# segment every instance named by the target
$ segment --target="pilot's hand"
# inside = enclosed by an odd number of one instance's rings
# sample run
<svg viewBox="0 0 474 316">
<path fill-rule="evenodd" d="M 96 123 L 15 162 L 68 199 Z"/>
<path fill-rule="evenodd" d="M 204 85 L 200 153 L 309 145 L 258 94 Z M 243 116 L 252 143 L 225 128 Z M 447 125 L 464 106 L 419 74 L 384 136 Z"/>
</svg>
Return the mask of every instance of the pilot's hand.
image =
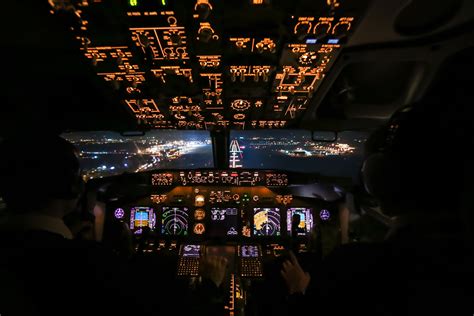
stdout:
<svg viewBox="0 0 474 316">
<path fill-rule="evenodd" d="M 289 294 L 300 293 L 304 294 L 310 282 L 311 277 L 310 277 L 309 273 L 305 272 L 301 267 L 292 251 L 290 251 L 290 260 L 288 260 L 283 263 L 283 267 L 281 271 L 281 274 L 286 283 L 288 288 Z"/>
<path fill-rule="evenodd" d="M 200 268 L 200 274 L 203 278 L 207 278 L 213 281 L 218 288 L 222 283 L 224 279 L 227 265 L 227 259 L 223 257 L 217 256 L 205 256 L 201 259 Z"/>
</svg>

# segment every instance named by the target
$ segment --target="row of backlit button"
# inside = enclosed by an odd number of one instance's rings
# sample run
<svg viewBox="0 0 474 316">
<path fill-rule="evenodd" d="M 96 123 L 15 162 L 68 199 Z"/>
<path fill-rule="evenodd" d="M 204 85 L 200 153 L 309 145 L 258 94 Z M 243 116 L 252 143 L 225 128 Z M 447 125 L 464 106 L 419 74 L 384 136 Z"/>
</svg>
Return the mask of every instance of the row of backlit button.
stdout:
<svg viewBox="0 0 474 316">
<path fill-rule="evenodd" d="M 180 258 L 180 260 L 178 266 L 178 270 L 177 274 L 182 276 L 186 275 L 197 276 L 199 273 L 199 259 L 195 258 Z"/>
<path fill-rule="evenodd" d="M 258 277 L 262 276 L 262 268 L 260 260 L 256 259 L 244 259 L 243 261 L 242 259 L 242 264 L 241 275 L 244 277 Z"/>
</svg>

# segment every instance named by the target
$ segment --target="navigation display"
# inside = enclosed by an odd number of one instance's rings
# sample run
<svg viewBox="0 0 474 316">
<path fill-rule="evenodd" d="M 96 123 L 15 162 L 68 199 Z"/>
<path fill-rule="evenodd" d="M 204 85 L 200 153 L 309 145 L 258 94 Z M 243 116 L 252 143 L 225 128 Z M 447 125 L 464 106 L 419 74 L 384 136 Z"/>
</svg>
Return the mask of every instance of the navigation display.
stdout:
<svg viewBox="0 0 474 316">
<path fill-rule="evenodd" d="M 211 221 L 208 233 L 210 237 L 215 237 L 238 236 L 238 212 L 237 208 L 211 208 Z"/>
<path fill-rule="evenodd" d="M 287 212 L 287 230 L 288 234 L 291 234 L 292 228 L 293 219 L 298 220 L 299 223 L 296 227 L 296 236 L 306 236 L 311 230 L 313 226 L 313 217 L 312 212 L 310 208 L 290 208 Z"/>
<path fill-rule="evenodd" d="M 190 257 L 199 258 L 200 256 L 200 245 L 186 244 L 187 245 L 183 245 L 182 249 L 181 254 L 183 257 Z"/>
<path fill-rule="evenodd" d="M 253 232 L 254 236 L 280 236 L 280 212 L 279 208 L 254 208 L 254 227 Z"/>
<path fill-rule="evenodd" d="M 130 220 L 130 228 L 132 231 L 135 230 L 145 227 L 149 227 L 150 229 L 154 229 L 156 223 L 155 219 L 155 215 L 152 208 L 146 207 L 135 207 L 131 209 Z"/>
<path fill-rule="evenodd" d="M 188 235 L 188 224 L 189 220 L 188 209 L 185 207 L 163 207 L 161 232 L 165 235 L 184 236 Z"/>
</svg>

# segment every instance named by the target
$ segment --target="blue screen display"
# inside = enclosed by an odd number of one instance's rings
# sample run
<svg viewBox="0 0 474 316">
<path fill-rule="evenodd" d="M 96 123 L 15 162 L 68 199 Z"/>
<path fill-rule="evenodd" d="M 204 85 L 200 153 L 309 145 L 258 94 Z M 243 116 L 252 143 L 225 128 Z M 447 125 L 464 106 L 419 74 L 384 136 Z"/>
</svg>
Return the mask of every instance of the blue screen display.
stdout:
<svg viewBox="0 0 474 316">
<path fill-rule="evenodd" d="M 147 221 L 149 218 L 148 212 L 142 211 L 140 211 L 135 213 L 135 220 L 143 220 Z"/>
</svg>

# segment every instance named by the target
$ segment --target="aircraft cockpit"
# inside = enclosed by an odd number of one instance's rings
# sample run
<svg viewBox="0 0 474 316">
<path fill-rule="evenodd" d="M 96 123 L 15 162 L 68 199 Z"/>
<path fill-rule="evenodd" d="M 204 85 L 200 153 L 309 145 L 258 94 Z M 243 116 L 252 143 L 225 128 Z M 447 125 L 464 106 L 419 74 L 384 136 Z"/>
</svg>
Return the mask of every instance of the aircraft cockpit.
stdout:
<svg viewBox="0 0 474 316">
<path fill-rule="evenodd" d="M 294 253 L 305 271 L 321 272 L 323 259 L 339 246 L 351 243 L 383 241 L 400 224 L 395 216 L 383 212 L 381 204 L 364 184 L 362 165 L 371 149 L 367 140 L 383 126 L 387 143 L 400 127 L 392 117 L 428 99 L 434 106 L 450 108 L 452 102 L 471 100 L 472 90 L 464 88 L 473 74 L 474 2 L 469 0 L 444 1 L 350 0 L 179 0 L 39 0 L 33 1 L 7 1 L 1 11 L 3 26 L 2 67 L 5 77 L 0 90 L 0 138 L 15 135 L 22 131 L 57 134 L 75 146 L 86 190 L 78 203 L 84 213 L 92 214 L 94 239 L 119 256 L 134 262 L 133 275 L 119 275 L 138 287 L 132 290 L 146 297 L 151 295 L 140 287 L 140 282 L 185 294 L 200 287 L 203 258 L 217 256 L 226 258 L 227 266 L 224 281 L 226 315 L 284 315 L 287 292 L 280 274 L 282 263 Z M 454 119 L 441 113 L 432 127 L 444 126 L 444 121 L 460 120 L 458 126 L 465 126 L 470 115 L 453 114 Z M 442 155 L 468 145 L 451 148 L 451 140 L 432 146 Z M 461 133 L 452 129 L 442 135 L 452 135 L 453 142 Z M 378 183 L 392 182 L 387 176 Z M 169 312 L 178 313 L 176 303 Z M 25 136 L 26 147 L 31 139 Z"/>
<path fill-rule="evenodd" d="M 274 286 L 271 282 L 284 260 L 288 259 L 289 251 L 293 251 L 306 267 L 312 267 L 333 249 L 355 237 L 355 231 L 349 231 L 350 193 L 346 190 L 361 158 L 361 145 L 366 133 L 356 132 L 341 135 L 338 144 L 312 142 L 310 132 L 300 130 L 288 135 L 276 132 L 270 138 L 268 133 L 246 137 L 232 135 L 227 144 L 227 167 L 223 169 L 211 168 L 219 158 L 214 158 L 209 133 L 179 132 L 180 142 L 174 142 L 172 132 L 163 133 L 159 131 L 141 136 L 125 137 L 118 134 L 108 134 L 109 139 L 121 139 L 115 146 L 109 145 L 108 153 L 100 155 L 91 149 L 101 134 L 71 133 L 62 136 L 74 141 L 79 149 L 82 161 L 90 168 L 83 171 L 84 177 L 89 177 L 87 185 L 95 200 L 94 215 L 103 225 L 100 233 L 103 244 L 119 253 L 122 249 L 121 237 L 125 226 L 133 241 L 133 254 L 151 266 L 165 266 L 169 275 L 185 289 L 199 282 L 202 258 L 211 255 L 225 257 L 228 263 L 224 285 L 230 296 L 225 308 L 228 312 L 238 314 L 252 311 L 262 313 L 269 308 L 278 308 L 278 303 L 264 308 L 261 302 L 272 302 L 270 298 L 263 295 L 262 287 Z M 338 166 L 349 171 L 345 178 L 340 175 L 340 182 L 318 173 L 328 166 Z M 299 166 L 289 167 L 286 163 L 295 159 L 302 151 L 307 151 Z M 311 165 L 319 160 L 326 164 L 316 171 Z M 286 169 L 246 168 L 258 166 L 280 166 Z M 171 168 L 182 165 L 182 160 L 194 169 Z M 119 152 L 119 147 L 132 149 L 128 152 L 123 149 Z M 138 172 L 123 172 L 130 169 Z M 286 292 L 280 287 L 282 295 Z"/>
</svg>

